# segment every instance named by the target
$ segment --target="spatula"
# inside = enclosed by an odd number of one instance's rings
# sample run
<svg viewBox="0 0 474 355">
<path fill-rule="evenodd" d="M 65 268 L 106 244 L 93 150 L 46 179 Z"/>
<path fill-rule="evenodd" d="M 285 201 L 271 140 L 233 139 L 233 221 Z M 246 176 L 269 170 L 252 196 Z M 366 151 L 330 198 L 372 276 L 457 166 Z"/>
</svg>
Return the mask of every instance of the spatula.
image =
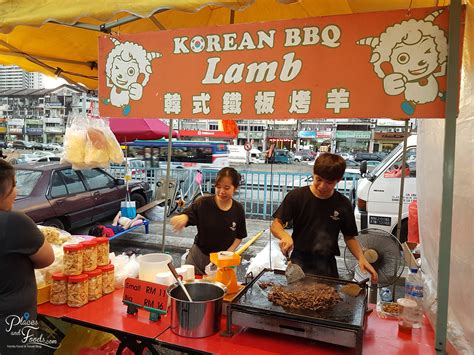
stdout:
<svg viewBox="0 0 474 355">
<path fill-rule="evenodd" d="M 297 282 L 298 281 L 304 278 L 305 278 L 305 274 L 301 267 L 297 264 L 291 262 L 290 258 L 291 252 L 287 255 L 287 260 L 288 262 L 285 274 L 287 281 L 288 284 Z"/>
</svg>

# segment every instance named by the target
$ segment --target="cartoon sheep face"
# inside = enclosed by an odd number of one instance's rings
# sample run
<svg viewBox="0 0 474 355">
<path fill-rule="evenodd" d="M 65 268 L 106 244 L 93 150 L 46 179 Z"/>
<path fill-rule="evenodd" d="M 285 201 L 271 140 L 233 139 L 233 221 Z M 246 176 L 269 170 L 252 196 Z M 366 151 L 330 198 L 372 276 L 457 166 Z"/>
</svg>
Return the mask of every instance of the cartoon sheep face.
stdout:
<svg viewBox="0 0 474 355">
<path fill-rule="evenodd" d="M 436 44 L 433 37 L 421 36 L 420 32 L 417 32 L 418 41 L 412 44 L 405 42 L 396 46 L 392 51 L 389 62 L 392 63 L 394 73 L 400 73 L 405 76 L 407 82 L 411 82 L 419 80 L 435 71 L 438 66 L 438 52 L 436 48 Z"/>
<path fill-rule="evenodd" d="M 439 91 L 438 83 L 436 77 L 444 76 L 446 72 L 447 52 L 448 45 L 446 36 L 443 30 L 433 23 L 436 17 L 443 12 L 438 10 L 421 20 L 411 19 L 387 28 L 379 37 L 367 37 L 356 42 L 360 45 L 368 45 L 372 47 L 371 63 L 377 76 L 383 80 L 383 87 L 386 94 L 393 96 L 404 94 L 405 98 L 401 105 L 402 111 L 411 116 L 415 111 L 416 105 L 432 102 L 439 97 L 444 100 L 444 93 Z"/>
<path fill-rule="evenodd" d="M 136 83 L 140 73 L 139 66 L 136 60 L 133 59 L 129 61 L 126 61 L 119 57 L 113 58 L 110 79 L 112 84 L 118 88 L 125 90 L 128 90 L 131 84 Z"/>
<path fill-rule="evenodd" d="M 127 41 L 123 43 L 112 37 L 111 40 L 115 46 L 108 55 L 106 63 L 106 68 L 107 86 L 111 88 L 110 94 L 110 98 L 104 101 L 105 104 L 111 104 L 117 107 L 121 107 L 123 115 L 127 116 L 131 112 L 130 100 L 141 100 L 143 93 L 143 89 L 148 82 L 152 73 L 152 69 L 151 60 L 161 57 L 161 54 L 156 52 L 147 52 L 141 45 Z"/>
</svg>

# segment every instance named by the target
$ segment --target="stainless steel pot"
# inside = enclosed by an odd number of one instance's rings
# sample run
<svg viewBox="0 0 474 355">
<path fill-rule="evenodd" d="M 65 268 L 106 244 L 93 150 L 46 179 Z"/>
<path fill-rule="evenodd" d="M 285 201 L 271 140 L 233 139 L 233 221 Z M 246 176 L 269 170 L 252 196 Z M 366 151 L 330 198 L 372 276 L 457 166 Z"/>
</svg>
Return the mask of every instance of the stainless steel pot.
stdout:
<svg viewBox="0 0 474 355">
<path fill-rule="evenodd" d="M 197 338 L 209 336 L 219 331 L 222 311 L 222 302 L 227 290 L 223 284 L 216 282 L 200 280 L 183 283 L 194 302 L 189 301 L 181 288 L 176 284 L 168 286 L 167 293 L 171 300 L 171 330 L 176 334 L 186 337 Z"/>
</svg>

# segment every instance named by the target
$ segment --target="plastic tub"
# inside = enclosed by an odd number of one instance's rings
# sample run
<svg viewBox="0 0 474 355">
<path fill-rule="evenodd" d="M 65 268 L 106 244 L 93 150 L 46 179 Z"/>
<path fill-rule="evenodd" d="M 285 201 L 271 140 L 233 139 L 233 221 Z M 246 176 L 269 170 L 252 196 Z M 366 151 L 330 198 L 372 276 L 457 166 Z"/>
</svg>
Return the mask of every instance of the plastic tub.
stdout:
<svg viewBox="0 0 474 355">
<path fill-rule="evenodd" d="M 169 271 L 167 264 L 173 259 L 170 255 L 162 253 L 150 253 L 152 254 L 141 255 L 136 258 L 139 264 L 139 279 L 145 281 L 156 282 L 156 274 L 160 272 Z"/>
</svg>

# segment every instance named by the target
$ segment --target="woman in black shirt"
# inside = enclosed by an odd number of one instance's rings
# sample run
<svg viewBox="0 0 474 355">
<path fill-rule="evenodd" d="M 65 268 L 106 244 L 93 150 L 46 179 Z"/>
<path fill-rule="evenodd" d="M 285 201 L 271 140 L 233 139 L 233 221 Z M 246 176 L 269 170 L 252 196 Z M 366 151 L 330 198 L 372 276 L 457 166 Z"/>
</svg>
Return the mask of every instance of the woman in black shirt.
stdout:
<svg viewBox="0 0 474 355">
<path fill-rule="evenodd" d="M 240 174 L 233 168 L 227 167 L 220 170 L 217 175 L 215 186 L 216 194 L 212 196 L 205 196 L 197 200 L 187 209 L 180 215 L 173 217 L 170 221 L 176 231 L 178 231 L 190 225 L 196 225 L 198 232 L 195 238 L 195 242 L 190 251 L 185 263 L 194 265 L 196 274 L 204 275 L 205 268 L 210 262 L 209 254 L 213 252 L 226 251 L 234 251 L 238 246 L 243 238 L 247 236 L 245 217 L 245 212 L 241 204 L 233 199 L 233 195 L 239 186 L 240 182 Z"/>
</svg>

